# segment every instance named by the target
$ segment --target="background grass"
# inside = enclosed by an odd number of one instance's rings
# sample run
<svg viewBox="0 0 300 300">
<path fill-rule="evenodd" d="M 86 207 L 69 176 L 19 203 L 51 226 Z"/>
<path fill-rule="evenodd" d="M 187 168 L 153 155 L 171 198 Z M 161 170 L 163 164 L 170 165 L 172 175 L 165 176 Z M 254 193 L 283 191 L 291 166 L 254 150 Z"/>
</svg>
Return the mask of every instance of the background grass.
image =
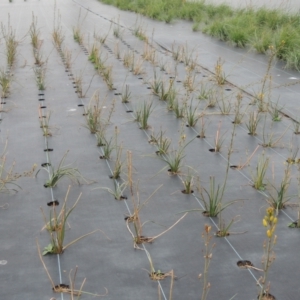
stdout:
<svg viewBox="0 0 300 300">
<path fill-rule="evenodd" d="M 229 42 L 238 47 L 249 47 L 260 53 L 266 53 L 271 45 L 277 50 L 277 58 L 284 61 L 287 68 L 300 69 L 300 13 L 289 13 L 276 9 L 268 9 L 264 7 L 256 9 L 250 8 L 234 9 L 225 4 L 218 5 L 206 4 L 204 0 L 198 2 L 178 0 L 98 0 L 108 4 L 113 5 L 123 10 L 129 10 L 149 17 L 155 19 L 169 23 L 176 19 L 182 19 L 194 22 L 193 30 L 199 30 L 218 39 Z"/>
</svg>

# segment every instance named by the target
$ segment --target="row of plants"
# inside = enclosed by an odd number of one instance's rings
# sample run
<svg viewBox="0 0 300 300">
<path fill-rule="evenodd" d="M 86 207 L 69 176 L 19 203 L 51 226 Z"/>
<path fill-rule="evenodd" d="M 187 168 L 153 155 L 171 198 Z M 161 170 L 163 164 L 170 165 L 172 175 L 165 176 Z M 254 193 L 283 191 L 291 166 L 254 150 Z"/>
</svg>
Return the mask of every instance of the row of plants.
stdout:
<svg viewBox="0 0 300 300">
<path fill-rule="evenodd" d="M 220 212 L 228 206 L 223 207 L 221 202 L 223 198 L 224 191 L 226 186 L 226 179 L 224 185 L 216 187 L 213 176 L 211 178 L 211 187 L 209 192 L 203 188 L 202 191 L 202 198 L 204 202 L 207 207 L 216 208 L 216 213 L 208 214 L 206 215 L 211 216 L 215 216 L 222 213 Z M 182 165 L 181 164 L 185 155 L 183 151 L 188 144 L 183 145 L 181 150 L 177 151 L 175 150 L 176 154 L 172 158 L 166 159 L 164 156 L 163 158 L 168 164 L 171 168 L 170 168 L 172 174 L 180 174 Z M 135 112 L 136 120 L 142 124 L 146 124 L 148 123 L 140 120 L 144 120 L 146 118 L 141 117 L 144 111 L 147 110 L 147 106 L 142 105 L 142 109 Z M 120 192 L 120 185 L 115 184 L 115 192 L 107 188 L 113 195 L 123 195 Z M 161 132 L 157 139 L 153 135 L 150 142 L 157 144 L 159 140 L 163 140 L 163 133 Z M 259 164 L 257 170 L 257 177 L 254 182 L 254 187 L 256 186 L 255 183 L 260 180 L 263 173 L 259 169 Z M 224 232 L 220 231 L 220 236 L 227 236 L 228 231 L 230 226 L 228 227 L 224 227 L 225 231 Z M 187 188 L 190 192 L 190 185 L 192 180 L 188 179 L 189 180 L 184 181 Z M 266 289 L 264 288 L 261 290 L 263 291 L 260 295 L 260 299 L 264 299 L 261 297 L 269 297 L 266 295 L 264 295 Z M 95 47 L 93 46 L 91 53 L 91 56 L 94 56 L 94 51 Z M 206 196 L 203 196 L 205 192 L 208 196 L 209 201 L 205 201 Z M 141 128 L 146 130 L 150 127 L 148 126 L 141 126 Z M 232 147 L 230 147 L 228 153 L 229 157 L 232 151 Z M 227 168 L 226 175 L 227 176 L 229 168 L 229 158 Z M 139 240 L 138 237 L 133 235 L 134 240 Z M 234 132 L 233 130 L 232 137 L 232 144 L 233 142 Z M 167 151 L 162 151 L 162 154 L 167 154 Z M 128 88 L 126 88 L 125 93 L 128 94 Z M 276 201 L 276 209 L 278 209 L 278 204 Z M 114 197 L 117 199 L 121 199 L 121 197 Z M 97 120 L 100 119 L 98 115 Z M 171 167 L 175 165 L 174 169 Z M 124 181 L 121 186 L 123 187 Z M 108 155 L 107 158 L 111 158 Z M 190 176 L 191 179 L 194 176 Z M 111 177 L 115 179 L 117 177 Z M 223 220 L 220 217 L 219 220 Z M 146 115 L 149 116 L 148 112 Z M 230 205 L 231 203 L 227 204 Z M 147 116 L 146 119 L 147 122 Z"/>
<path fill-rule="evenodd" d="M 298 69 L 300 65 L 299 38 L 299 13 L 288 11 L 283 8 L 271 9 L 264 7 L 255 9 L 251 6 L 245 8 L 235 9 L 225 4 L 209 4 L 204 1 L 183 1 L 179 0 L 135 1 L 124 0 L 120 1 L 110 0 L 100 0 L 104 3 L 114 5 L 123 10 L 128 10 L 148 16 L 148 17 L 169 23 L 176 19 L 182 19 L 189 20 L 194 22 L 193 27 L 193 31 L 201 31 L 223 41 L 227 41 L 238 47 L 247 47 L 253 49 L 259 53 L 268 53 L 270 43 L 279 50 L 276 55 L 278 59 L 283 60 L 288 68 Z M 282 41 L 284 41 L 284 45 L 282 47 Z"/>
</svg>

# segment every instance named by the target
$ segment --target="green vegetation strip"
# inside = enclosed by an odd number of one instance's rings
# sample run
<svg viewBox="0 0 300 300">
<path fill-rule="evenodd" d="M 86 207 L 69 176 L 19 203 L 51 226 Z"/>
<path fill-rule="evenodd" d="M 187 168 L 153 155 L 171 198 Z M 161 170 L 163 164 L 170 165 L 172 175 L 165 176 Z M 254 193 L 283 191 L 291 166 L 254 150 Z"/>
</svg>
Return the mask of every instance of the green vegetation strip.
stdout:
<svg viewBox="0 0 300 300">
<path fill-rule="evenodd" d="M 207 4 L 203 1 L 167 0 L 98 0 L 104 3 L 116 6 L 120 9 L 132 11 L 149 17 L 155 19 L 169 23 L 176 19 L 181 19 L 193 21 L 193 30 L 202 32 L 217 38 L 223 41 L 227 41 L 239 47 L 249 47 L 260 53 L 267 53 L 271 44 L 276 50 L 277 54 L 277 58 L 285 62 L 287 68 L 300 69 L 300 13 L 290 13 L 277 9 L 270 9 L 264 8 L 255 9 L 250 7 L 246 8 L 234 9 L 229 6 L 224 4 L 218 5 Z"/>
</svg>

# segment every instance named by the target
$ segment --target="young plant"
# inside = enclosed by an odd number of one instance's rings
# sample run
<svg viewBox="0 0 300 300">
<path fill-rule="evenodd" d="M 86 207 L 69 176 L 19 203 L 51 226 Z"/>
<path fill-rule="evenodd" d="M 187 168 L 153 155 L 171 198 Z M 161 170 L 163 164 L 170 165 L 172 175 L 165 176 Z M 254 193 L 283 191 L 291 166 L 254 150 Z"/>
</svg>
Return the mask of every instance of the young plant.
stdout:
<svg viewBox="0 0 300 300">
<path fill-rule="evenodd" d="M 140 201 L 140 194 L 138 190 L 138 184 L 134 185 L 132 174 L 132 155 L 129 150 L 127 153 L 127 164 L 128 170 L 127 174 L 128 178 L 128 184 L 131 196 L 133 207 L 133 213 L 125 218 L 128 231 L 129 231 L 133 239 L 135 249 L 141 249 L 138 245 L 145 243 L 150 243 L 170 230 L 178 224 L 187 214 L 186 213 L 180 218 L 171 226 L 164 231 L 157 235 L 153 237 L 146 237 L 142 235 L 142 232 L 144 223 L 141 222 L 140 215 L 140 211 L 153 196 L 162 186 L 161 184 L 142 204 Z M 129 225 L 132 224 L 132 226 Z"/>
<path fill-rule="evenodd" d="M 114 190 L 111 189 L 107 187 L 100 188 L 107 191 L 111 194 L 113 195 L 116 200 L 124 200 L 128 198 L 124 195 L 124 192 L 126 189 L 128 185 L 128 182 L 125 181 L 120 184 L 119 181 L 115 180 L 114 181 Z"/>
<path fill-rule="evenodd" d="M 210 95 L 211 95 L 212 91 L 212 88 L 207 86 L 207 84 L 201 83 L 200 85 L 200 89 L 198 97 L 199 100 L 208 100 Z"/>
<path fill-rule="evenodd" d="M 72 51 L 71 51 L 66 47 L 64 47 L 63 52 L 63 57 L 65 61 L 64 60 L 65 67 L 69 70 L 71 70 L 72 66 Z M 76 80 L 75 81 L 76 83 Z"/>
<path fill-rule="evenodd" d="M 261 119 L 259 113 L 252 111 L 251 113 L 250 111 L 248 123 L 246 124 L 246 128 L 247 126 L 249 133 L 247 134 L 255 136 L 256 135 L 256 131 L 260 120 Z"/>
<path fill-rule="evenodd" d="M 37 29 L 37 16 L 35 19 L 34 14 L 32 14 L 32 22 L 29 31 L 30 36 L 31 40 L 31 43 L 34 49 L 34 50 L 38 50 L 40 46 L 40 41 L 39 34 L 40 36 L 40 31 L 41 30 Z"/>
<path fill-rule="evenodd" d="M 11 67 L 14 65 L 16 59 L 17 49 L 17 48 L 19 44 L 17 40 L 16 39 L 16 33 L 9 27 L 7 31 L 6 30 L 4 26 L 2 24 L 2 33 L 5 41 L 6 49 L 6 57 L 8 66 Z"/>
<path fill-rule="evenodd" d="M 54 24 L 53 28 L 52 35 L 53 42 L 55 46 L 57 49 L 61 49 L 62 45 L 63 42 L 65 37 L 63 32 L 62 29 L 60 21 L 61 21 L 61 16 L 62 15 L 58 14 L 58 18 L 56 20 L 56 10 L 54 10 Z"/>
<path fill-rule="evenodd" d="M 42 91 L 46 89 L 45 79 L 46 75 L 46 66 L 37 66 L 33 68 L 35 74 L 36 82 L 37 86 L 40 91 Z"/>
<path fill-rule="evenodd" d="M 152 65 L 156 65 L 156 52 L 155 48 L 153 48 L 150 44 L 145 42 L 144 45 L 143 52 L 142 56 L 144 60 L 149 61 Z"/>
<path fill-rule="evenodd" d="M 150 143 L 155 144 L 158 150 L 156 152 L 157 155 L 164 155 L 168 153 L 170 145 L 171 145 L 171 140 L 163 135 L 166 133 L 161 130 L 160 131 L 156 136 L 152 134 L 151 136 Z"/>
<path fill-rule="evenodd" d="M 119 179 L 121 176 L 123 166 L 124 162 L 122 160 L 121 155 L 122 157 L 122 152 L 123 148 L 122 145 L 118 146 L 116 140 L 115 150 L 116 148 L 116 159 L 114 167 L 111 178 L 115 180 Z"/>
<path fill-rule="evenodd" d="M 269 112 L 271 116 L 272 120 L 272 121 L 277 122 L 281 121 L 282 117 L 282 116 L 280 112 L 282 109 L 282 107 L 280 108 L 279 109 L 278 100 L 277 103 L 274 104 L 270 102 L 268 106 L 269 108 Z"/>
<path fill-rule="evenodd" d="M 185 109 L 185 105 L 180 104 L 178 99 L 175 99 L 173 105 L 173 110 L 176 116 L 177 119 L 182 118 L 184 117 Z"/>
<path fill-rule="evenodd" d="M 182 190 L 182 193 L 186 194 L 190 194 L 194 193 L 193 189 L 194 183 L 194 176 L 191 172 L 192 168 L 188 167 L 188 169 L 187 174 L 182 174 L 181 176 L 181 180 L 184 187 L 184 190 Z"/>
<path fill-rule="evenodd" d="M 294 129 L 294 133 L 297 135 L 300 134 L 300 122 L 297 120 L 293 120 L 292 124 Z"/>
<path fill-rule="evenodd" d="M 143 67 L 143 62 L 145 61 L 141 58 L 136 59 L 133 57 L 132 65 L 131 66 L 131 70 L 134 75 L 140 75 L 144 73 L 145 73 L 145 71 Z"/>
<path fill-rule="evenodd" d="M 12 77 L 10 73 L 5 72 L 5 71 L 0 69 L 0 78 L 1 94 L 1 98 L 7 98 L 10 92 L 11 79 Z"/>
<path fill-rule="evenodd" d="M 212 253 L 214 246 L 215 248 L 215 243 L 212 244 L 211 241 L 213 237 L 210 232 L 211 230 L 211 226 L 205 224 L 204 228 L 204 232 L 202 232 L 202 238 L 204 241 L 205 248 L 204 253 L 204 266 L 203 275 L 199 273 L 199 279 L 203 279 L 203 284 L 202 291 L 201 300 L 206 300 L 211 286 L 209 281 L 208 280 L 208 273 L 210 264 L 212 257 Z"/>
<path fill-rule="evenodd" d="M 39 116 L 40 128 L 41 128 L 43 132 L 43 136 L 48 137 L 52 136 L 52 132 L 51 134 L 49 123 L 51 115 L 51 112 L 49 112 L 45 115 L 43 115 L 41 105 L 40 105 L 38 110 Z"/>
<path fill-rule="evenodd" d="M 266 157 L 264 151 L 259 158 L 258 161 L 255 172 L 251 172 L 252 181 L 253 183 L 253 187 L 258 190 L 264 190 L 266 185 L 264 182 L 264 180 L 268 166 L 269 162 L 269 157 Z"/>
<path fill-rule="evenodd" d="M 110 91 L 111 90 L 113 89 L 113 83 L 112 70 L 112 66 L 107 66 L 102 70 L 101 74 L 106 84 Z"/>
<path fill-rule="evenodd" d="M 83 43 L 83 33 L 81 32 L 81 28 L 78 26 L 74 27 L 73 28 L 73 37 L 76 42 L 80 45 L 84 44 Z"/>
<path fill-rule="evenodd" d="M 170 271 L 166 273 L 161 272 L 161 270 L 157 270 L 157 272 L 154 267 L 153 261 L 151 257 L 149 252 L 145 249 L 144 249 L 146 253 L 150 266 L 150 271 L 146 270 L 148 273 L 151 280 L 155 280 L 156 281 L 165 279 L 166 277 L 170 277 L 174 278 L 174 275 L 173 270 Z"/>
<path fill-rule="evenodd" d="M 189 105 L 185 108 L 185 118 L 188 126 L 191 127 L 195 127 L 198 121 L 201 117 L 201 116 L 198 112 L 198 105 L 194 107 L 193 106 L 193 101 L 191 101 Z"/>
<path fill-rule="evenodd" d="M 201 127 L 201 128 L 198 136 L 196 137 L 201 138 L 205 138 L 206 136 L 205 134 L 207 126 L 206 121 L 204 119 L 204 115 L 205 117 L 204 113 L 200 115 L 201 123 L 200 121 Z"/>
<path fill-rule="evenodd" d="M 275 233 L 277 221 L 275 210 L 272 206 L 266 209 L 266 214 L 263 219 L 263 225 L 266 229 L 267 240 L 263 244 L 264 253 L 262 261 L 263 269 L 263 275 L 259 278 L 258 282 L 260 286 L 260 292 L 257 300 L 261 300 L 270 299 L 270 295 L 269 293 L 270 287 L 270 283 L 267 282 L 269 273 L 269 269 L 275 260 L 275 255 L 273 250 L 275 246 L 277 241 L 277 237 Z"/>
<path fill-rule="evenodd" d="M 111 157 L 112 152 L 115 148 L 115 145 L 113 143 L 113 139 L 111 136 L 110 140 L 109 140 L 104 137 L 103 138 L 102 150 L 103 154 L 104 155 L 100 156 L 100 159 L 104 159 L 109 160 Z"/>
<path fill-rule="evenodd" d="M 43 167 L 44 170 L 49 174 L 49 178 L 44 185 L 47 188 L 54 188 L 63 178 L 67 177 L 72 181 L 78 184 L 80 184 L 80 179 L 84 179 L 77 168 L 71 167 L 71 165 L 64 165 L 64 162 L 69 152 L 69 149 L 63 156 L 57 167 L 58 168 L 54 168 L 51 163 L 49 167 Z M 39 171 L 38 171 L 36 175 L 37 175 Z"/>
<path fill-rule="evenodd" d="M 278 213 L 278 210 L 283 209 L 286 207 L 286 203 L 293 197 L 291 196 L 287 196 L 287 192 L 290 185 L 291 179 L 291 174 L 290 170 L 291 166 L 288 164 L 284 172 L 284 175 L 282 180 L 279 186 L 278 187 L 274 184 L 270 183 L 270 186 L 268 190 L 269 192 L 269 196 L 267 200 L 271 207 L 272 206 Z"/>
<path fill-rule="evenodd" d="M 183 85 L 188 92 L 193 92 L 196 88 L 196 72 L 195 74 L 192 70 L 188 70 L 187 74 L 186 75 L 184 82 L 183 80 Z"/>
<path fill-rule="evenodd" d="M 167 169 L 170 175 L 175 175 L 180 173 L 183 164 L 183 160 L 185 156 L 184 149 L 195 139 L 192 139 L 187 143 L 183 145 L 179 145 L 179 148 L 175 150 L 171 151 L 160 157 L 163 161 L 167 163 L 167 166 L 162 169 L 161 171 Z"/>
<path fill-rule="evenodd" d="M 125 90 L 122 91 L 121 100 L 122 98 L 122 103 L 129 103 L 131 98 L 131 92 L 129 87 L 130 86 L 126 84 L 125 86 Z"/>
<path fill-rule="evenodd" d="M 85 109 L 85 114 L 86 122 L 85 127 L 90 130 L 90 133 L 95 134 L 100 131 L 101 131 L 101 128 L 105 125 L 102 120 L 102 116 L 103 104 L 100 100 L 100 95 L 99 91 L 96 91 L 92 97 L 87 107 L 87 109 Z"/>
<path fill-rule="evenodd" d="M 139 128 L 146 130 L 150 127 L 149 126 L 148 121 L 150 116 L 153 111 L 153 103 L 151 102 L 144 101 L 143 103 L 139 105 L 135 111 L 136 119 L 136 121 L 140 123 L 141 127 Z"/>
<path fill-rule="evenodd" d="M 214 142 L 215 142 L 215 148 L 214 146 L 213 152 L 220 152 L 223 144 L 225 140 L 225 139 L 224 135 L 225 137 L 226 132 L 222 134 L 220 134 L 221 122 L 220 122 L 218 126 L 217 132 L 216 135 Z"/>
<path fill-rule="evenodd" d="M 229 206 L 237 202 L 239 200 L 236 200 L 230 201 L 224 204 L 223 202 L 223 198 L 225 189 L 224 184 L 226 184 L 226 182 L 221 186 L 218 184 L 216 187 L 214 176 L 210 176 L 210 185 L 209 190 L 208 190 L 201 186 L 198 189 L 200 195 L 200 199 L 202 202 L 204 206 L 205 211 L 204 212 L 205 215 L 211 217 L 216 217 L 224 210 Z"/>
<path fill-rule="evenodd" d="M 215 72 L 214 76 L 213 76 L 216 83 L 221 86 L 222 84 L 223 86 L 226 82 L 227 77 L 224 72 L 223 67 L 224 62 L 222 62 L 221 58 L 219 58 L 215 66 Z"/>
<path fill-rule="evenodd" d="M 242 114 L 241 111 L 241 104 L 243 97 L 241 93 L 238 93 L 236 97 L 236 102 L 234 108 L 234 118 L 233 123 L 236 124 L 241 124 L 246 111 L 245 110 Z"/>
<path fill-rule="evenodd" d="M 60 212 L 57 212 L 56 205 L 52 205 L 48 221 L 45 214 L 41 208 L 45 223 L 45 227 L 50 236 L 50 244 L 44 248 L 43 255 L 52 254 L 60 254 L 64 252 L 67 248 L 83 238 L 96 232 L 101 230 L 97 229 L 74 240 L 66 245 L 64 245 L 65 234 L 67 222 L 68 218 L 73 211 L 77 205 L 81 197 L 81 193 L 78 197 L 73 206 L 69 209 L 66 208 L 69 192 L 71 187 L 69 186 Z"/>
</svg>

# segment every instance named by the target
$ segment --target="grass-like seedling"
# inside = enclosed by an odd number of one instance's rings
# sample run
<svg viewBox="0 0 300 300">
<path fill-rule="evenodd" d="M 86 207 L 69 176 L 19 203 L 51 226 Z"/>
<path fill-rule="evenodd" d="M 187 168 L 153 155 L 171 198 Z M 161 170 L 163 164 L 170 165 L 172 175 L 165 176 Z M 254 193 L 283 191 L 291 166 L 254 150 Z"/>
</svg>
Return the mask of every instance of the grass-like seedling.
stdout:
<svg viewBox="0 0 300 300">
<path fill-rule="evenodd" d="M 164 155 L 168 153 L 171 143 L 171 139 L 168 138 L 163 135 L 165 135 L 165 131 L 160 130 L 160 132 L 156 135 L 152 134 L 149 143 L 156 145 L 157 149 L 158 149 L 156 152 L 157 155 Z"/>
<path fill-rule="evenodd" d="M 142 56 L 145 59 L 143 60 L 149 61 L 152 65 L 156 65 L 156 52 L 155 48 L 154 48 L 148 43 L 144 43 L 143 53 Z"/>
<path fill-rule="evenodd" d="M 133 29 L 133 34 L 139 39 L 144 42 L 148 43 L 148 38 L 146 34 L 146 31 L 140 23 L 139 25 L 135 25 L 137 26 Z"/>
<path fill-rule="evenodd" d="M 209 85 L 205 83 L 201 83 L 200 86 L 199 94 L 198 95 L 198 99 L 201 100 L 208 100 L 208 99 L 212 92 L 212 88 L 208 86 Z"/>
<path fill-rule="evenodd" d="M 225 98 L 223 93 L 222 91 L 222 95 L 221 95 L 219 100 L 217 100 L 217 103 L 219 108 L 222 115 L 228 115 L 232 112 L 231 111 L 232 106 L 230 101 L 227 101 L 229 100 Z"/>
<path fill-rule="evenodd" d="M 277 221 L 275 210 L 272 206 L 266 209 L 266 214 L 263 219 L 263 225 L 266 229 L 267 240 L 263 244 L 264 253 L 262 261 L 263 269 L 263 275 L 259 278 L 258 282 L 260 285 L 260 292 L 258 298 L 260 300 L 271 299 L 267 296 L 269 295 L 270 283 L 266 280 L 268 280 L 269 270 L 271 266 L 275 260 L 274 247 L 276 245 L 277 237 L 275 233 Z"/>
<path fill-rule="evenodd" d="M 139 122 L 141 127 L 140 128 L 145 130 L 149 128 L 149 126 L 148 121 L 150 116 L 153 111 L 153 104 L 152 102 L 144 101 L 144 102 L 138 105 L 134 111 L 135 121 Z"/>
<path fill-rule="evenodd" d="M 114 53 L 117 59 L 121 59 L 121 54 L 119 45 L 119 41 L 118 40 L 114 46 Z"/>
<path fill-rule="evenodd" d="M 188 73 L 187 71 L 186 76 L 183 82 L 183 85 L 187 91 L 191 93 L 192 92 L 196 89 L 197 85 L 196 80 L 196 72 L 195 74 L 192 70 L 188 70 Z"/>
<path fill-rule="evenodd" d="M 251 135 L 256 135 L 256 131 L 261 118 L 260 117 L 259 113 L 252 111 L 251 113 L 250 111 L 248 123 L 246 123 L 246 126 L 249 132 L 248 134 Z"/>
<path fill-rule="evenodd" d="M 97 44 L 98 43 L 94 43 L 92 46 L 92 47 L 89 54 L 88 60 L 92 62 L 94 65 L 95 63 L 96 62 L 98 57 L 99 57 L 99 48 Z"/>
<path fill-rule="evenodd" d="M 122 160 L 122 152 L 123 148 L 122 145 L 117 145 L 117 138 L 116 141 L 115 147 L 116 151 L 116 158 L 113 171 L 112 170 L 112 174 L 111 178 L 115 180 L 119 179 L 121 176 L 122 171 L 124 163 Z"/>
<path fill-rule="evenodd" d="M 215 145 L 214 148 L 214 152 L 220 152 L 223 144 L 225 140 L 225 136 L 226 132 L 222 134 L 220 133 L 221 125 L 221 121 L 218 126 L 218 127 L 215 139 L 214 140 Z"/>
<path fill-rule="evenodd" d="M 74 240 L 66 245 L 64 245 L 65 233 L 66 229 L 67 221 L 70 215 L 73 211 L 77 205 L 80 199 L 82 194 L 79 195 L 73 206 L 69 209 L 67 209 L 67 202 L 71 186 L 69 186 L 63 203 L 60 212 L 57 212 L 56 205 L 53 205 L 50 211 L 49 220 L 47 218 L 45 214 L 41 208 L 45 223 L 45 227 L 50 236 L 50 244 L 44 248 L 43 255 L 52 254 L 60 254 L 64 252 L 68 247 L 74 244 L 83 238 L 94 233 L 98 231 L 102 231 L 98 229 L 84 235 Z"/>
<path fill-rule="evenodd" d="M 102 70 L 101 74 L 106 84 L 110 91 L 111 90 L 113 89 L 113 83 L 112 70 L 112 66 L 107 66 Z"/>
<path fill-rule="evenodd" d="M 280 112 L 282 109 L 282 107 L 279 107 L 278 102 L 277 100 L 277 103 L 272 103 L 270 102 L 268 106 L 270 115 L 271 115 L 272 121 L 276 122 L 281 121 L 282 117 L 281 113 Z"/>
<path fill-rule="evenodd" d="M 71 51 L 66 47 L 64 47 L 63 51 L 63 55 L 65 62 L 64 61 L 65 67 L 69 70 L 71 70 L 72 66 L 72 51 Z"/>
<path fill-rule="evenodd" d="M 185 105 L 180 103 L 178 99 L 176 98 L 173 103 L 173 110 L 175 114 L 176 118 L 178 118 L 179 119 L 184 117 L 185 109 Z"/>
<path fill-rule="evenodd" d="M 220 57 L 217 61 L 217 62 L 214 69 L 215 71 L 215 75 L 214 73 L 213 78 L 218 85 L 224 85 L 226 82 L 227 77 L 224 71 L 223 66 L 224 62 L 223 62 Z"/>
<path fill-rule="evenodd" d="M 42 129 L 43 135 L 43 136 L 48 137 L 52 136 L 52 132 L 51 134 L 49 123 L 51 115 L 51 112 L 49 112 L 45 115 L 43 115 L 41 107 L 41 105 L 40 105 L 38 110 L 39 116 L 40 128 Z"/>
<path fill-rule="evenodd" d="M 144 73 L 145 73 L 145 71 L 143 67 L 143 62 L 145 61 L 141 58 L 140 57 L 136 59 L 134 55 L 133 57 L 133 62 L 132 60 L 131 70 L 134 75 L 140 75 Z"/>
<path fill-rule="evenodd" d="M 9 25 L 7 31 L 6 28 L 2 25 L 4 24 L 1 24 L 2 34 L 5 41 L 6 49 L 6 57 L 8 66 L 11 67 L 14 65 L 16 59 L 17 49 L 19 43 L 16 38 L 16 34 Z"/>
<path fill-rule="evenodd" d="M 264 151 L 260 156 L 258 160 L 255 172 L 252 171 L 251 174 L 253 185 L 254 188 L 258 190 L 264 190 L 266 185 L 264 182 L 264 180 L 268 166 L 269 162 L 269 157 L 266 157 Z"/>
<path fill-rule="evenodd" d="M 241 124 L 242 122 L 242 120 L 246 112 L 246 109 L 242 114 L 241 111 L 241 104 L 243 97 L 241 93 L 238 93 L 236 97 L 236 101 L 234 107 L 234 118 L 233 123 L 236 124 Z"/>
<path fill-rule="evenodd" d="M 175 44 L 172 44 L 172 58 L 177 62 L 183 62 L 184 60 L 184 47 L 180 45 L 176 47 Z"/>
<path fill-rule="evenodd" d="M 61 16 L 59 12 L 58 13 L 58 18 L 56 18 L 56 8 L 55 6 L 54 13 L 54 23 L 53 30 L 51 34 L 52 36 L 53 42 L 56 48 L 60 50 L 65 37 L 63 31 L 62 32 L 61 20 Z M 55 5 L 56 7 L 56 4 Z"/>
<path fill-rule="evenodd" d="M 186 194 L 190 194 L 194 192 L 193 190 L 194 182 L 194 176 L 192 172 L 191 173 L 192 168 L 188 167 L 188 170 L 186 174 L 182 174 L 181 176 L 181 180 L 184 187 L 184 190 L 183 188 L 182 193 Z"/>
<path fill-rule="evenodd" d="M 187 143 L 183 145 L 180 145 L 178 149 L 171 151 L 170 151 L 166 154 L 160 157 L 163 161 L 167 163 L 167 166 L 162 169 L 161 171 L 167 169 L 170 175 L 175 175 L 180 173 L 183 166 L 183 160 L 185 156 L 185 151 L 184 153 L 185 148 L 195 139 L 192 139 Z"/>
<path fill-rule="evenodd" d="M 4 70 L 0 69 L 0 78 L 1 94 L 1 98 L 7 98 L 10 92 L 11 78 L 12 78 L 10 73 L 5 72 Z"/>
<path fill-rule="evenodd" d="M 40 31 L 37 27 L 37 16 L 36 19 L 33 13 L 32 16 L 32 22 L 29 31 L 30 36 L 31 40 L 31 43 L 34 49 L 39 49 L 40 45 L 40 41 L 39 34 L 40 36 Z"/>
<path fill-rule="evenodd" d="M 201 118 L 199 135 L 197 137 L 201 138 L 205 138 L 206 136 L 205 134 L 207 126 L 206 122 L 204 118 L 204 114 L 201 114 Z"/>
<path fill-rule="evenodd" d="M 115 146 L 113 142 L 113 138 L 111 137 L 109 141 L 106 137 L 103 137 L 103 142 L 102 146 L 103 156 L 100 156 L 101 159 L 105 159 L 109 160 L 113 151 L 115 148 Z"/>
<path fill-rule="evenodd" d="M 198 105 L 194 107 L 193 106 L 193 99 L 188 106 L 185 108 L 185 119 L 189 127 L 195 127 L 197 123 L 201 116 L 198 112 Z"/>
<path fill-rule="evenodd" d="M 125 89 L 123 89 L 121 97 L 122 103 L 129 103 L 131 98 L 131 92 L 129 87 L 130 86 L 126 84 L 125 87 Z"/>
<path fill-rule="evenodd" d="M 99 91 L 96 91 L 92 97 L 86 109 L 85 110 L 85 114 L 86 122 L 85 127 L 90 130 L 90 133 L 95 134 L 100 131 L 101 131 L 101 129 L 105 124 L 102 119 L 103 103 L 100 99 L 100 95 Z"/>
<path fill-rule="evenodd" d="M 134 55 L 132 52 L 133 51 L 126 51 L 123 55 L 123 63 L 126 68 L 130 68 L 131 67 L 133 63 Z"/>
<path fill-rule="evenodd" d="M 114 184 L 114 188 L 113 190 L 107 187 L 103 187 L 100 189 L 103 189 L 107 191 L 112 195 L 113 195 L 116 200 L 120 200 L 127 199 L 127 198 L 124 194 L 124 192 L 126 189 L 128 185 L 128 182 L 125 181 L 120 184 L 119 181 L 115 180 L 113 180 Z"/>
<path fill-rule="evenodd" d="M 119 22 L 119 18 L 117 22 L 117 23 L 113 21 L 111 22 L 114 23 L 113 31 L 113 35 L 117 38 L 121 38 L 123 34 L 123 30 L 122 32 L 120 24 Z"/>
<path fill-rule="evenodd" d="M 82 34 L 81 30 L 80 26 L 75 26 L 77 27 L 73 27 L 73 39 L 80 45 L 84 44 L 83 43 L 83 38 L 84 40 L 83 33 Z"/>
<path fill-rule="evenodd" d="M 265 117 L 263 129 L 263 141 L 262 146 L 267 148 L 267 147 L 271 148 L 276 147 L 276 146 L 283 137 L 288 130 L 289 130 L 289 125 L 286 129 L 278 138 L 274 139 L 274 134 L 273 132 L 269 133 L 266 133 L 266 117 Z"/>
<path fill-rule="evenodd" d="M 286 203 L 293 197 L 287 195 L 288 189 L 290 185 L 291 179 L 291 172 L 290 170 L 291 166 L 289 163 L 284 171 L 284 175 L 281 182 L 279 186 L 277 187 L 275 183 L 270 183 L 268 187 L 268 189 L 269 195 L 267 200 L 271 207 L 272 206 L 278 213 L 278 210 L 283 209 L 286 207 Z"/>
<path fill-rule="evenodd" d="M 224 184 L 226 184 L 226 181 L 221 187 L 218 183 L 217 187 L 216 185 L 214 176 L 210 176 L 210 185 L 209 190 L 206 189 L 202 186 L 198 187 L 199 195 L 200 193 L 200 198 L 204 206 L 205 210 L 205 214 L 210 217 L 214 217 L 218 216 L 221 212 L 229 206 L 237 202 L 239 200 L 228 201 L 230 202 L 224 203 L 223 202 L 223 198 L 225 189 Z"/>
<path fill-rule="evenodd" d="M 71 164 L 65 165 L 64 164 L 66 158 L 69 152 L 68 150 L 63 156 L 56 169 L 54 166 L 53 168 L 52 163 L 50 166 L 41 168 L 43 169 L 49 174 L 49 178 L 44 185 L 47 188 L 52 187 L 50 188 L 54 188 L 61 180 L 62 179 L 66 177 L 70 179 L 73 182 L 80 184 L 80 179 L 84 179 L 77 168 L 71 167 Z M 40 170 L 39 170 L 36 175 L 37 176 Z"/>
<path fill-rule="evenodd" d="M 33 68 L 35 75 L 36 83 L 39 90 L 42 91 L 46 89 L 46 84 L 45 80 L 46 74 L 46 66 L 44 65 L 42 66 L 37 66 Z"/>
</svg>

